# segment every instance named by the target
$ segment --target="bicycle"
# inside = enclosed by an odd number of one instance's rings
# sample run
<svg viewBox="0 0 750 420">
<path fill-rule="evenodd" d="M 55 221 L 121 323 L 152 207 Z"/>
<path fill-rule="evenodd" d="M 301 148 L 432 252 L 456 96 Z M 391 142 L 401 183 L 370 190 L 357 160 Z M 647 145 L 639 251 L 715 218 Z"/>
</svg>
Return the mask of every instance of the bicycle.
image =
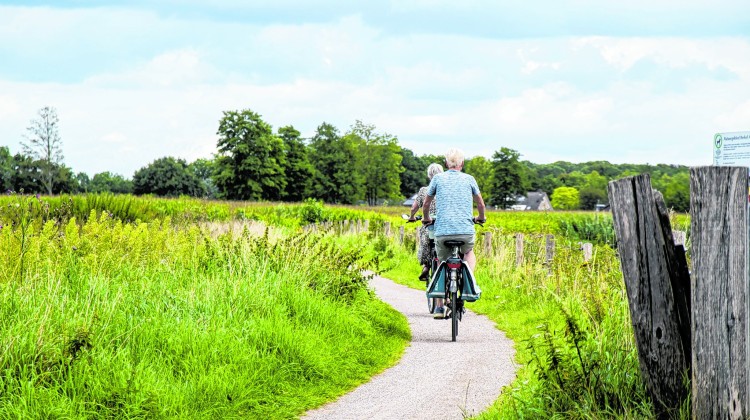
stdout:
<svg viewBox="0 0 750 420">
<path fill-rule="evenodd" d="M 473 302 L 480 298 L 481 291 L 473 278 L 473 274 L 463 259 L 463 255 L 459 251 L 465 242 L 458 240 L 447 240 L 444 244 L 451 248 L 451 256 L 439 265 L 428 287 L 427 296 L 433 298 L 444 299 L 444 305 L 451 314 L 445 318 L 451 318 L 451 341 L 455 342 L 458 334 L 459 324 L 465 311 L 464 301 Z M 475 224 L 484 224 L 472 219 Z M 434 220 L 429 223 L 434 224 Z"/>
<path fill-rule="evenodd" d="M 428 273 L 428 276 L 426 280 L 420 279 L 420 281 L 424 281 L 426 288 L 429 288 L 431 280 L 439 265 L 439 261 L 437 257 L 437 253 L 434 239 L 430 238 L 428 247 L 430 255 L 430 265 Z M 431 315 L 433 313 L 436 305 L 436 299 L 427 297 L 427 303 L 428 311 Z M 410 223 L 422 220 L 422 216 L 416 216 L 414 221 L 409 220 L 409 216 L 405 214 L 402 214 L 402 218 L 408 222 L 406 223 Z"/>
</svg>

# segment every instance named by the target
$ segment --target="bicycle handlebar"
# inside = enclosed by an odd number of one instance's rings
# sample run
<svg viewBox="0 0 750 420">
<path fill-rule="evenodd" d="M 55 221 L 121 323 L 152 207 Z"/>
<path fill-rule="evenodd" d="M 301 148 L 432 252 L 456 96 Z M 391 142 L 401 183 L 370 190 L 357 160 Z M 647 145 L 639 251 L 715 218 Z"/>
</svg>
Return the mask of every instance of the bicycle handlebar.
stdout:
<svg viewBox="0 0 750 420">
<path fill-rule="evenodd" d="M 414 220 L 410 220 L 410 217 L 406 214 L 402 214 L 402 218 L 408 222 L 406 223 L 412 223 L 417 221 L 422 220 L 422 216 L 415 216 Z"/>
<path fill-rule="evenodd" d="M 479 219 L 475 217 L 471 219 L 472 222 L 481 226 L 483 226 L 486 221 L 486 219 Z M 428 221 L 421 220 L 424 227 L 433 225 L 436 221 L 436 219 L 432 219 Z"/>
</svg>

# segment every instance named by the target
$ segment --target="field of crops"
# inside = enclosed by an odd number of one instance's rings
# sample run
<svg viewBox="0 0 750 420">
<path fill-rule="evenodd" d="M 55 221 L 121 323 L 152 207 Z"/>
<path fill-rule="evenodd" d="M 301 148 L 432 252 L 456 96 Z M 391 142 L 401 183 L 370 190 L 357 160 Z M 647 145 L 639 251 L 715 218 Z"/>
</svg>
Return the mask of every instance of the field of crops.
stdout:
<svg viewBox="0 0 750 420">
<path fill-rule="evenodd" d="M 418 288 L 413 226 L 398 217 L 406 208 L 331 207 L 311 200 L 297 205 L 245 203 L 103 195 L 42 198 L 12 195 L 0 198 L 0 347 L 0 417 L 177 417 L 289 417 L 331 399 L 396 361 L 410 336 L 404 319 L 371 296 L 361 269 L 375 269 L 396 280 Z M 624 287 L 615 251 L 611 217 L 608 213 L 563 213 L 489 212 L 487 225 L 477 233 L 492 232 L 492 250 L 478 249 L 478 277 L 484 296 L 469 309 L 489 315 L 516 343 L 519 374 L 485 418 L 552 418 L 652 417 L 652 408 L 640 379 Z M 366 241 L 301 229 L 312 222 L 370 219 Z M 384 222 L 407 228 L 404 242 L 382 236 Z M 516 263 L 514 233 L 525 233 L 527 241 L 523 264 Z M 554 233 L 557 247 L 553 261 L 546 261 L 543 234 Z M 594 257 L 584 262 L 578 243 L 582 241 L 594 242 Z M 677 228 L 687 225 L 683 215 L 672 218 Z"/>
</svg>

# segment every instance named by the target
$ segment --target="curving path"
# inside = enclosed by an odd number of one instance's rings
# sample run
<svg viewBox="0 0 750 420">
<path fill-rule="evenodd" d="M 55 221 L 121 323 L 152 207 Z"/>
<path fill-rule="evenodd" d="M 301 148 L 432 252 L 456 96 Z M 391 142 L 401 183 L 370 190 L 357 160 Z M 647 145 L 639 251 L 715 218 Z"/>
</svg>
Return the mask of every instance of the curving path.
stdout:
<svg viewBox="0 0 750 420">
<path fill-rule="evenodd" d="M 503 386 L 508 385 L 515 377 L 514 353 L 513 344 L 488 318 L 469 311 L 465 313 L 459 327 L 459 334 L 456 342 L 451 342 L 449 320 L 435 320 L 428 314 L 424 291 L 407 288 L 382 277 L 376 277 L 370 282 L 379 297 L 407 317 L 412 333 L 412 342 L 397 365 L 393 366 L 337 400 L 307 413 L 304 419 L 458 419 L 478 414 L 487 409 L 498 397 Z"/>
</svg>

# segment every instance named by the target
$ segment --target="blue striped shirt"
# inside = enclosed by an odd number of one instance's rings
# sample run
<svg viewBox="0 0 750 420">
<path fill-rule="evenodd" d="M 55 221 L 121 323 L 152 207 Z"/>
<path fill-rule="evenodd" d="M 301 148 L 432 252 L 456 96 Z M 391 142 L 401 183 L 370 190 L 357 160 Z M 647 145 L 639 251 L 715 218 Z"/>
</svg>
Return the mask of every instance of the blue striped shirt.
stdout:
<svg viewBox="0 0 750 420">
<path fill-rule="evenodd" d="M 435 236 L 474 234 L 473 211 L 473 196 L 480 194 L 479 188 L 473 176 L 454 170 L 448 170 L 433 177 L 428 188 L 427 194 L 437 200 L 437 213 L 435 227 Z"/>
</svg>

